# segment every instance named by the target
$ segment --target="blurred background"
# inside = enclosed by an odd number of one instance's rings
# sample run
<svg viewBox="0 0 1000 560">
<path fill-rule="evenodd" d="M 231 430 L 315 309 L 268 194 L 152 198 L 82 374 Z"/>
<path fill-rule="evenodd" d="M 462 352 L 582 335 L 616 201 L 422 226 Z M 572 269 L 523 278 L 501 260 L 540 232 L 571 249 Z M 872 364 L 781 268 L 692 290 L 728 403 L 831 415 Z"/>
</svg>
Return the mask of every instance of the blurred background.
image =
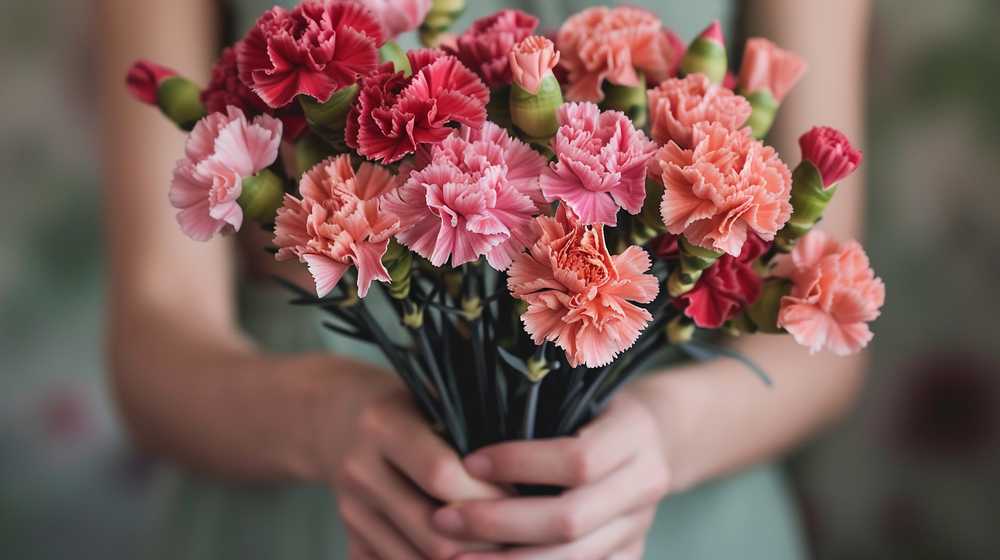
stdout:
<svg viewBox="0 0 1000 560">
<path fill-rule="evenodd" d="M 890 291 L 873 347 L 870 380 L 856 410 L 832 431 L 796 453 L 789 461 L 817 559 L 991 559 L 1000 555 L 1000 359 L 995 318 L 1000 316 L 1000 197 L 994 196 L 1000 169 L 1000 2 L 989 0 L 877 0 L 871 42 L 869 125 L 866 154 L 869 254 Z M 103 258 L 101 248 L 101 202 L 93 93 L 92 6 L 87 2 L 5 2 L 0 25 L 0 66 L 7 69 L 0 99 L 0 175 L 5 185 L 0 200 L 0 348 L 0 559 L 135 558 L 146 543 L 156 503 L 155 462 L 133 450 L 121 431 L 105 387 L 102 354 Z M 719 2 L 710 2 L 667 22 L 690 40 Z"/>
</svg>

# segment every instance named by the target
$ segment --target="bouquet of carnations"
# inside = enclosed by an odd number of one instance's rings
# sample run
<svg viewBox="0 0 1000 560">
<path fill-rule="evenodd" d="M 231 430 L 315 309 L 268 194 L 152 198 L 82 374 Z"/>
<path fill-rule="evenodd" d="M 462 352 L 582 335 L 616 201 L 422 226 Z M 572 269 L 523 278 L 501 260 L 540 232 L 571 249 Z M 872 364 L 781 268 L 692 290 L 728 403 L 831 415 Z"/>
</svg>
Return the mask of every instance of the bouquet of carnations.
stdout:
<svg viewBox="0 0 1000 560">
<path fill-rule="evenodd" d="M 478 21 L 457 37 L 447 32 L 463 8 L 463 0 L 310 0 L 292 9 L 272 8 L 236 44 L 224 50 L 205 89 L 161 66 L 140 60 L 126 78 L 135 97 L 155 106 L 190 135 L 168 193 L 182 231 L 198 242 L 240 230 L 249 219 L 272 231 L 275 257 L 304 263 L 314 280 L 314 290 L 283 282 L 294 294 L 293 304 L 316 306 L 329 313 L 327 329 L 379 347 L 427 416 L 460 454 L 503 440 L 570 435 L 599 413 L 621 385 L 669 348 L 701 360 L 721 355 L 742 359 L 767 381 L 763 372 L 710 334 L 788 333 L 813 351 L 856 352 L 873 338 L 868 323 L 878 317 L 885 291 L 858 242 L 841 243 L 814 229 L 841 180 L 857 168 L 862 156 L 837 129 L 815 127 L 800 138 L 802 159 L 793 172 L 764 139 L 782 100 L 806 69 L 802 59 L 759 37 L 747 41 L 738 73 L 729 73 L 723 35 L 716 21 L 687 46 L 652 13 L 635 7 L 591 8 L 574 15 L 553 33 L 540 34 L 535 16 L 506 9 Z M 404 52 L 394 38 L 415 29 L 426 48 Z"/>
</svg>

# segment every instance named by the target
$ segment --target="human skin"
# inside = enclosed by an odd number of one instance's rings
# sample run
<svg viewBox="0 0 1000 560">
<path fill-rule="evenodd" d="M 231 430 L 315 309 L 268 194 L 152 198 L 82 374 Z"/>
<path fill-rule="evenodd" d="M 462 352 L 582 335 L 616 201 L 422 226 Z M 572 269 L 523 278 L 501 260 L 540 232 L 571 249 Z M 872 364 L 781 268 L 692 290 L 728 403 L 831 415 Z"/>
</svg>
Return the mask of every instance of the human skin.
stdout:
<svg viewBox="0 0 1000 560">
<path fill-rule="evenodd" d="M 770 390 L 729 360 L 687 367 L 638 379 L 615 400 L 610 410 L 574 438 L 504 444 L 482 450 L 462 462 L 438 440 L 391 377 L 345 357 L 324 354 L 272 355 L 261 352 L 238 329 L 234 304 L 237 269 L 233 238 L 195 244 L 179 232 L 165 195 L 174 160 L 182 153 L 183 136 L 155 112 L 128 99 L 121 81 L 129 62 L 140 57 L 156 60 L 204 83 L 214 51 L 214 15 L 201 0 L 154 1 L 100 0 L 99 23 L 107 241 L 110 263 L 108 350 L 113 385 L 125 420 L 139 444 L 184 466 L 231 478 L 323 481 L 336 487 L 341 511 L 350 532 L 352 558 L 640 558 L 656 504 L 669 495 L 780 454 L 841 414 L 852 400 L 863 375 L 864 357 L 810 356 L 787 337 L 754 336 L 736 345 L 768 371 L 776 383 Z M 853 139 L 862 139 L 862 79 L 868 2 L 804 3 L 787 0 L 754 1 L 753 29 L 810 61 L 809 74 L 785 102 L 774 135 L 778 147 L 794 162 L 794 138 L 814 123 L 835 125 Z M 824 219 L 824 228 L 841 238 L 858 234 L 862 183 L 857 176 L 844 182 Z M 493 482 L 563 484 L 568 491 L 556 499 L 505 496 Z M 301 275 L 301 267 L 251 263 L 290 276 Z M 260 252 L 262 240 L 241 234 L 240 245 L 253 253 Z M 501 549 L 493 543 L 524 543 L 526 547 Z"/>
</svg>

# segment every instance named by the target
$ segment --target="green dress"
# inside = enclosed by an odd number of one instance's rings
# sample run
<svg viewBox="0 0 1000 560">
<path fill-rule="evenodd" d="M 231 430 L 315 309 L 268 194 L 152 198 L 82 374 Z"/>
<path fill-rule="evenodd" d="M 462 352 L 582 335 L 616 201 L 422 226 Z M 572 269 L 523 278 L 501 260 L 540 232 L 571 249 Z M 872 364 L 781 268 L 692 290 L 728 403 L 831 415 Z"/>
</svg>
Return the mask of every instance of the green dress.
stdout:
<svg viewBox="0 0 1000 560">
<path fill-rule="evenodd" d="M 176 470 L 164 474 L 160 489 L 163 506 L 157 542 L 151 543 L 152 557 L 165 560 L 337 560 L 345 558 L 346 533 L 337 516 L 335 498 L 328 486 L 281 483 L 234 483 Z M 766 464 L 667 499 L 660 505 L 647 545 L 646 559 L 699 559 L 792 560 L 806 557 L 798 516 L 780 470 Z M 242 325 L 265 349 L 277 352 L 296 352 L 321 348 L 377 361 L 381 359 L 374 349 L 343 340 L 320 329 L 321 317 L 310 310 L 288 306 L 286 293 L 270 285 L 246 287 L 241 295 Z M 540 15 L 544 26 L 555 26 L 570 13 L 601 2 L 573 0 L 469 0 L 470 7 L 455 29 L 464 29 L 470 21 L 507 5 Z M 682 12 L 678 2 L 646 0 L 645 4 L 656 9 L 667 23 L 688 40 L 713 18 L 728 19 L 729 6 L 722 1 L 690 3 Z M 246 29 L 257 15 L 275 2 L 267 0 L 244 0 L 238 3 L 239 29 Z M 407 47 L 416 46 L 411 37 L 400 41 Z M 644 1 L 632 1 L 631 5 L 643 5 Z"/>
</svg>

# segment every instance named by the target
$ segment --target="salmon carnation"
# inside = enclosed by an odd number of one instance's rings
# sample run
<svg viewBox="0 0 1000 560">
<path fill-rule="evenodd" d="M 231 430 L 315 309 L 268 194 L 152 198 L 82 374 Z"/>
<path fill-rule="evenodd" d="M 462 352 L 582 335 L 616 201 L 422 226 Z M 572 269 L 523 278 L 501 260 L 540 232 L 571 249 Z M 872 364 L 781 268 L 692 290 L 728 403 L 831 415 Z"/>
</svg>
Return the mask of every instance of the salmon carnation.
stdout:
<svg viewBox="0 0 1000 560">
<path fill-rule="evenodd" d="M 882 280 L 876 277 L 862 247 L 855 240 L 840 244 L 820 230 L 814 230 L 799 240 L 791 254 L 781 258 L 776 265 L 775 276 L 790 278 L 792 285 L 791 292 L 781 300 L 777 324 L 791 333 L 797 342 L 809 348 L 813 353 L 826 348 L 839 356 L 854 353 L 866 346 L 873 336 L 868 324 L 879 316 L 885 297 L 885 289 Z"/>
<path fill-rule="evenodd" d="M 665 188 L 660 210 L 663 221 L 668 231 L 674 234 L 683 234 L 690 243 L 738 257 L 749 231 L 770 242 L 791 216 L 791 173 L 772 147 L 766 146 L 750 137 L 746 130 L 732 131 L 717 123 L 696 123 L 693 128 L 691 149 L 682 148 L 672 141 L 660 149 L 651 165 L 660 175 Z"/>
<path fill-rule="evenodd" d="M 521 320 L 535 344 L 551 341 L 564 350 L 570 366 L 600 367 L 610 363 L 622 352 L 631 347 L 653 317 L 647 310 L 637 305 L 652 302 L 660 288 L 655 276 L 645 273 L 651 266 L 650 257 L 639 246 L 631 246 L 619 255 L 610 255 L 605 243 L 603 226 L 584 226 L 564 207 L 559 207 L 556 217 L 540 216 L 535 220 L 541 236 L 529 251 L 518 256 L 510 268 L 508 286 L 512 295 L 529 305 Z"/>
<path fill-rule="evenodd" d="M 382 26 L 367 8 L 353 2 L 309 0 L 289 11 L 276 6 L 264 14 L 237 47 L 237 59 L 241 80 L 272 108 L 285 107 L 298 95 L 306 95 L 320 102 L 326 102 L 335 91 L 355 83 L 358 78 L 374 70 L 378 63 L 378 49 L 383 43 Z"/>
<path fill-rule="evenodd" d="M 414 73 L 409 77 L 395 71 L 391 63 L 384 64 L 376 72 L 362 79 L 359 96 L 348 117 L 345 132 L 346 143 L 367 158 L 391 164 L 415 152 L 422 145 L 437 144 L 452 134 L 455 125 L 463 124 L 475 128 L 481 127 L 485 119 L 489 92 L 479 78 L 454 57 L 437 50 L 425 49 L 406 53 Z"/>
<path fill-rule="evenodd" d="M 794 53 L 780 48 L 771 41 L 760 37 L 747 40 L 739 75 L 739 87 L 741 91 L 748 94 L 766 90 L 770 92 L 779 104 L 804 74 L 806 69 L 806 62 Z"/>
<path fill-rule="evenodd" d="M 616 224 L 619 206 L 634 215 L 641 211 L 645 197 L 645 181 L 647 165 L 657 146 L 636 128 L 625 114 L 617 111 L 601 111 L 593 103 L 565 103 L 558 111 L 559 128 L 553 141 L 553 149 L 558 159 L 545 169 L 541 179 L 542 192 L 548 201 L 561 200 L 586 224 Z"/>
<path fill-rule="evenodd" d="M 667 80 L 648 92 L 649 108 L 652 125 L 651 133 L 654 140 L 662 144 L 672 141 L 684 148 L 690 148 L 692 144 L 693 125 L 702 122 L 715 122 L 730 130 L 736 130 L 744 125 L 752 112 L 751 106 L 744 97 L 737 95 L 727 88 L 714 84 L 703 74 L 692 74 L 682 78 L 673 78 Z"/>
<path fill-rule="evenodd" d="M 286 194 L 282 206 L 277 212 L 274 242 L 279 249 L 276 256 L 278 260 L 298 260 L 306 264 L 314 280 L 318 297 L 324 297 L 333 289 L 352 264 L 357 268 L 357 289 L 360 296 L 365 298 L 373 280 L 391 283 L 390 276 L 381 261 L 391 238 L 399 229 L 399 219 L 383 207 L 382 198 L 398 186 L 397 178 L 384 168 L 363 162 L 357 172 L 352 168 L 349 155 L 340 155 L 321 162 L 303 175 L 299 187 L 301 199 Z"/>
<path fill-rule="evenodd" d="M 509 63 L 513 82 L 530 93 L 537 94 L 541 85 L 542 79 L 552 73 L 552 69 L 559 63 L 560 54 L 555 50 L 553 42 L 543 36 L 530 36 L 516 44 L 510 52 L 509 57 Z"/>
<path fill-rule="evenodd" d="M 462 63 L 481 77 L 488 87 L 497 88 L 511 84 L 512 77 L 508 56 L 516 43 L 533 34 L 538 24 L 537 18 L 519 10 L 506 9 L 475 21 L 472 26 L 456 39 L 454 46 L 446 50 L 457 56 Z"/>
<path fill-rule="evenodd" d="M 423 22 L 431 7 L 432 0 L 352 0 L 355 2 L 368 8 L 382 26 L 383 39 L 392 40 L 401 34 L 415 29 Z"/>
<path fill-rule="evenodd" d="M 567 70 L 569 85 L 565 97 L 572 101 L 600 101 L 605 97 L 601 87 L 605 81 L 621 86 L 645 86 L 638 72 L 643 72 L 647 81 L 658 84 L 675 72 L 684 50 L 678 48 L 678 43 L 664 27 L 658 18 L 651 12 L 636 7 L 621 7 L 609 8 L 601 6 L 587 9 L 569 18 L 560 28 L 556 43 L 562 55 L 561 65 Z"/>
<path fill-rule="evenodd" d="M 531 220 L 540 211 L 529 193 L 538 189 L 532 184 L 544 162 L 526 153 L 532 151 L 491 122 L 479 132 L 464 127 L 432 150 L 430 165 L 412 173 L 402 187 L 386 199 L 386 208 L 400 217 L 403 229 L 396 236 L 398 241 L 438 266 L 449 262 L 454 268 L 484 256 L 495 270 L 508 269 L 513 257 L 523 251 L 536 237 Z"/>
<path fill-rule="evenodd" d="M 177 220 L 183 232 L 194 240 L 205 241 L 224 231 L 239 231 L 243 221 L 243 211 L 238 202 L 242 189 L 243 180 L 255 175 L 275 162 L 281 141 L 282 127 L 280 122 L 267 115 L 261 115 L 250 121 L 240 109 L 230 106 L 226 113 L 217 112 L 206 116 L 196 124 L 188 138 L 185 149 L 185 158 L 177 162 L 169 192 L 170 203 L 178 209 Z"/>
</svg>

